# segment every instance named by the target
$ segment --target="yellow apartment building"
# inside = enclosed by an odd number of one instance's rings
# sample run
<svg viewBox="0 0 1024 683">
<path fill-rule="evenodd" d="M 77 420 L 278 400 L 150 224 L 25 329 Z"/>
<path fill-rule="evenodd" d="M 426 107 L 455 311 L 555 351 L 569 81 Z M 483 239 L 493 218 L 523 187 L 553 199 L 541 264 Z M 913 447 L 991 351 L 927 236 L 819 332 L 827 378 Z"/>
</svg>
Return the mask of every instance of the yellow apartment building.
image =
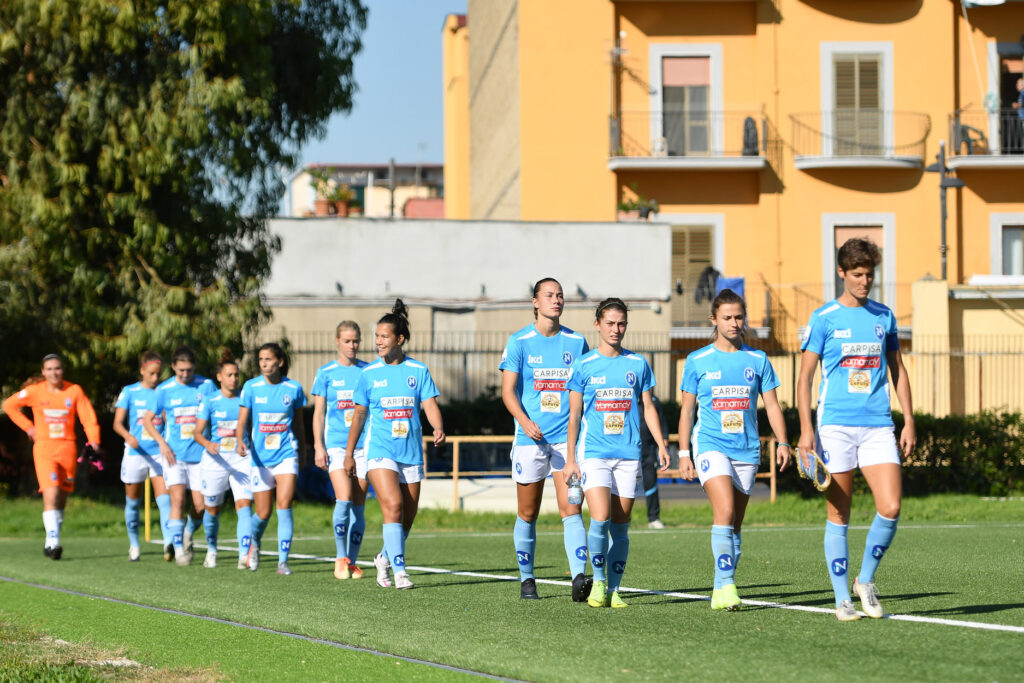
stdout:
<svg viewBox="0 0 1024 683">
<path fill-rule="evenodd" d="M 997 300 L 1019 312 L 1024 296 L 1024 109 L 1017 108 L 1024 51 L 1024 1 L 976 4 L 959 0 L 786 0 L 675 1 L 585 0 L 469 0 L 467 16 L 449 16 L 443 31 L 447 218 L 537 221 L 612 221 L 633 216 L 619 211 L 654 199 L 658 208 L 651 220 L 672 226 L 671 325 L 677 348 L 689 347 L 688 337 L 706 338 L 706 301 L 698 304 L 694 293 L 709 267 L 726 277 L 743 277 L 752 327 L 760 327 L 779 348 L 793 349 L 811 311 L 835 295 L 835 251 L 849 236 L 869 236 L 883 252 L 874 297 L 893 307 L 909 343 L 913 324 L 912 283 L 927 275 L 947 281 L 950 298 Z M 928 333 L 966 337 L 972 332 L 1024 334 L 1024 326 L 1012 316 L 994 316 L 988 330 L 969 330 L 947 309 L 948 327 L 929 326 Z M 928 172 L 943 144 L 948 174 Z M 940 179 L 946 184 L 944 240 Z M 624 235 L 646 224 L 622 222 Z M 642 268 L 641 262 L 608 266 Z"/>
</svg>

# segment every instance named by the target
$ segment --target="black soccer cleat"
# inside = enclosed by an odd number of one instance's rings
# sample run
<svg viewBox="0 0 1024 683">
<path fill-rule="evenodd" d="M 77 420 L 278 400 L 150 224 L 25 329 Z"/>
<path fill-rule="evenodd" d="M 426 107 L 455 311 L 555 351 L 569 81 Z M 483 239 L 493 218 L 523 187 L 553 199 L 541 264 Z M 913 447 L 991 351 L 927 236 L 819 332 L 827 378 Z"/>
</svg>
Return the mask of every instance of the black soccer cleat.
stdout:
<svg viewBox="0 0 1024 683">
<path fill-rule="evenodd" d="M 164 552 L 163 557 L 165 562 L 171 562 L 175 560 L 175 552 L 173 544 L 167 544 L 164 548 Z"/>
<path fill-rule="evenodd" d="M 575 576 L 572 582 L 572 592 L 571 597 L 574 602 L 585 602 L 591 592 L 593 581 L 593 577 L 587 577 L 582 573 Z"/>
<path fill-rule="evenodd" d="M 51 559 L 56 560 L 61 560 L 63 548 L 60 545 L 52 547 L 44 547 L 44 556 Z"/>
<path fill-rule="evenodd" d="M 539 599 L 536 589 L 536 584 L 534 578 L 529 578 L 521 582 L 521 599 L 527 599 L 532 600 Z"/>
</svg>

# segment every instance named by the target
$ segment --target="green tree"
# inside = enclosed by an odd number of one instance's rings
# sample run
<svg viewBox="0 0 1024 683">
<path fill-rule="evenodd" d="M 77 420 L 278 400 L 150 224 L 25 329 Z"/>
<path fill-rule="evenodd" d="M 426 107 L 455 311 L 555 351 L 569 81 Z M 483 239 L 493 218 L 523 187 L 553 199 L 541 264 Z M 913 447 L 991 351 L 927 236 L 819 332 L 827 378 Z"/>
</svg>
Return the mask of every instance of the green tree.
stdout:
<svg viewBox="0 0 1024 683">
<path fill-rule="evenodd" d="M 0 383 L 10 386 L 36 370 L 44 352 L 58 350 L 69 358 L 73 377 L 103 399 L 134 372 L 136 357 L 148 347 L 168 354 L 177 343 L 190 343 L 209 365 L 223 345 L 240 352 L 243 338 L 266 316 L 258 292 L 278 245 L 267 225 L 283 193 L 282 169 L 294 166 L 301 143 L 323 134 L 330 114 L 350 109 L 355 88 L 351 67 L 366 20 L 366 9 L 356 0 L 4 0 L 0 5 L 0 321 Z"/>
</svg>

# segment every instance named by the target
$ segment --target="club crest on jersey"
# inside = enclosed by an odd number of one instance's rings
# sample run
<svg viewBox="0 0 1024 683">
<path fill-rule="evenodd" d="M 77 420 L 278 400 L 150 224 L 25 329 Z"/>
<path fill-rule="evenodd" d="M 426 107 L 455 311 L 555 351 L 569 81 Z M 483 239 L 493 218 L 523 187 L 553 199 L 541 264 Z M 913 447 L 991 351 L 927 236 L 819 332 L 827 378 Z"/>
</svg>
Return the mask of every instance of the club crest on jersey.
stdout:
<svg viewBox="0 0 1024 683">
<path fill-rule="evenodd" d="M 530 564 L 531 560 L 531 555 L 529 552 L 521 551 L 517 551 L 517 560 L 519 565 L 525 566 Z"/>
<path fill-rule="evenodd" d="M 753 382 L 755 377 L 755 372 L 753 368 L 747 367 L 744 371 L 744 377 L 747 382 Z"/>
<path fill-rule="evenodd" d="M 612 571 L 615 573 L 620 574 L 624 573 L 626 563 L 623 561 L 616 561 L 612 566 Z"/>
<path fill-rule="evenodd" d="M 585 562 L 587 558 L 587 550 L 586 546 L 579 546 L 575 551 L 575 556 L 579 559 Z"/>
<path fill-rule="evenodd" d="M 286 407 L 290 406 L 292 401 L 291 397 L 287 395 L 286 395 L 282 397 L 282 404 Z"/>
<path fill-rule="evenodd" d="M 625 378 L 626 383 L 631 386 L 635 385 L 636 381 L 636 376 L 634 372 L 630 371 L 626 373 Z"/>
<path fill-rule="evenodd" d="M 848 562 L 847 558 L 840 558 L 833 561 L 831 565 L 831 569 L 832 573 L 836 576 L 842 576 L 846 574 Z"/>
<path fill-rule="evenodd" d="M 592 564 L 595 568 L 599 568 L 605 566 L 605 556 L 602 554 L 595 554 L 592 558 Z"/>
<path fill-rule="evenodd" d="M 563 353 L 562 358 L 564 365 L 571 365 L 573 358 L 572 353 L 567 351 Z"/>
<path fill-rule="evenodd" d="M 876 324 L 874 330 L 875 335 L 879 340 L 883 340 L 885 334 L 884 329 L 880 324 Z"/>
<path fill-rule="evenodd" d="M 65 407 L 70 409 L 72 406 L 72 402 L 70 398 L 65 398 Z"/>
<path fill-rule="evenodd" d="M 887 549 L 887 546 L 877 545 L 872 548 L 872 556 L 876 559 L 881 559 L 884 555 Z"/>
<path fill-rule="evenodd" d="M 415 377 L 413 376 L 409 376 L 406 381 L 408 386 L 413 389 L 415 389 L 417 385 L 417 382 Z"/>
<path fill-rule="evenodd" d="M 733 568 L 733 559 L 731 555 L 727 554 L 722 554 L 716 560 L 718 568 L 723 570 L 727 570 Z"/>
<path fill-rule="evenodd" d="M 201 403 L 203 399 L 203 395 L 202 392 L 197 392 L 196 395 L 196 402 Z"/>
</svg>

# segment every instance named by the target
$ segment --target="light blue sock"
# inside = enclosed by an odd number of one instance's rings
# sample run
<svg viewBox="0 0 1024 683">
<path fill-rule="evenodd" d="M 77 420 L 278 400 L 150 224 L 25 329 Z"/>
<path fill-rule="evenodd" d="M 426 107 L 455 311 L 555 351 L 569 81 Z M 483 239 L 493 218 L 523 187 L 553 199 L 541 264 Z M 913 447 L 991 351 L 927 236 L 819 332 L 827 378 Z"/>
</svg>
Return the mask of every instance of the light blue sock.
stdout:
<svg viewBox="0 0 1024 683">
<path fill-rule="evenodd" d="M 741 545 L 741 532 L 734 531 L 732 535 L 733 549 L 733 558 L 734 570 L 738 569 L 738 565 L 742 554 Z"/>
<path fill-rule="evenodd" d="M 176 555 L 184 554 L 183 538 L 183 534 L 185 526 L 185 521 L 181 519 L 170 519 L 167 524 L 171 539 Z"/>
<path fill-rule="evenodd" d="M 534 557 L 536 542 L 536 523 L 527 522 L 517 516 L 514 527 L 513 538 L 515 551 L 520 574 L 520 582 L 534 577 Z"/>
<path fill-rule="evenodd" d="M 336 500 L 333 516 L 334 535 L 336 547 L 336 558 L 341 558 L 348 557 L 347 550 L 347 541 L 349 522 L 349 515 L 351 507 L 351 501 Z"/>
<path fill-rule="evenodd" d="M 715 563 L 714 589 L 718 589 L 730 584 L 734 584 L 734 578 L 735 566 L 733 556 L 734 549 L 733 540 L 733 526 L 713 525 L 711 529 L 711 547 Z"/>
<path fill-rule="evenodd" d="M 291 508 L 283 509 L 278 508 L 277 511 L 277 535 L 279 547 L 279 563 L 287 562 L 293 534 L 293 518 Z"/>
<path fill-rule="evenodd" d="M 195 517 L 189 514 L 187 518 L 187 529 L 190 534 L 194 534 L 198 529 L 204 525 L 204 521 L 203 517 Z"/>
<path fill-rule="evenodd" d="M 842 601 L 851 599 L 847 577 L 849 566 L 847 535 L 848 525 L 838 525 L 827 521 L 824 539 L 825 557 L 831 582 L 833 587 L 837 608 Z"/>
<path fill-rule="evenodd" d="M 382 528 L 384 543 L 390 563 L 395 572 L 405 572 L 405 567 L 404 548 L 406 535 L 400 523 L 385 523 Z"/>
<path fill-rule="evenodd" d="M 170 545 L 172 536 L 168 524 L 170 520 L 171 506 L 170 495 L 166 493 L 156 497 L 156 503 L 159 511 L 162 536 L 164 546 Z"/>
<path fill-rule="evenodd" d="M 352 505 L 350 510 L 349 531 L 347 545 L 348 545 L 349 559 L 352 564 L 356 563 L 365 531 L 365 505 Z"/>
<path fill-rule="evenodd" d="M 608 589 L 613 592 L 619 588 L 626 565 L 628 556 L 630 543 L 628 533 L 630 522 L 625 523 L 612 523 L 610 527 L 611 545 L 608 551 Z"/>
<path fill-rule="evenodd" d="M 897 529 L 898 519 L 889 519 L 877 513 L 867 535 L 861 569 L 857 579 L 861 583 L 873 582 L 874 576 L 880 561 L 889 547 Z"/>
<path fill-rule="evenodd" d="M 609 520 L 599 521 L 591 519 L 591 523 L 587 538 L 590 558 L 593 571 L 594 580 L 601 581 L 607 580 L 605 567 L 609 541 L 608 536 Z"/>
<path fill-rule="evenodd" d="M 570 569 L 570 573 L 573 578 L 586 571 L 587 553 L 587 533 L 580 513 L 562 518 L 563 528 L 564 546 Z"/>
<path fill-rule="evenodd" d="M 212 514 L 206 509 L 203 518 L 203 526 L 208 547 L 215 552 L 217 551 L 217 539 L 219 531 L 219 514 Z"/>
<path fill-rule="evenodd" d="M 252 542 L 257 545 L 261 545 L 263 535 L 268 524 L 269 519 L 264 519 L 254 512 L 251 519 Z"/>
<path fill-rule="evenodd" d="M 126 497 L 125 510 L 125 518 L 127 531 L 131 547 L 139 548 L 139 527 L 140 519 L 139 510 L 142 502 L 141 499 L 134 499 Z"/>
<path fill-rule="evenodd" d="M 384 557 L 390 561 L 390 557 L 388 549 L 386 542 L 384 542 L 382 546 L 381 553 Z M 404 553 L 404 541 L 407 540 L 410 531 L 403 528 L 403 532 L 402 536 L 403 540 L 403 555 Z"/>
<path fill-rule="evenodd" d="M 252 515 L 251 506 L 245 506 L 236 510 L 237 519 L 236 534 L 240 555 L 247 555 L 251 544 L 251 535 Z"/>
</svg>

